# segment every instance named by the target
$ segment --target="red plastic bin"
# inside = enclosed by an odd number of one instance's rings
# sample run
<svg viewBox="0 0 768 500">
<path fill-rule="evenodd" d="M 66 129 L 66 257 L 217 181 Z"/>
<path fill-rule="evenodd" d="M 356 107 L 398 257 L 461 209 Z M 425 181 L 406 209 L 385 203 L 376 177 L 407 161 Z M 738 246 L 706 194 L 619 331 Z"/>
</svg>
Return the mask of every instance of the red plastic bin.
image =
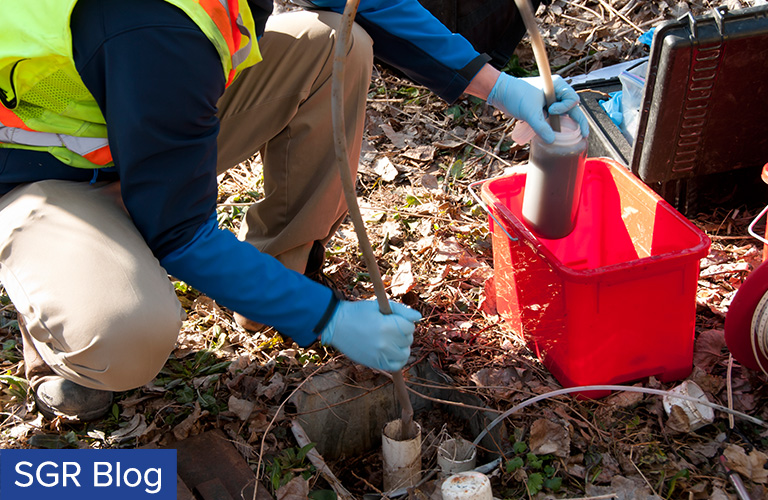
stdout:
<svg viewBox="0 0 768 500">
<path fill-rule="evenodd" d="M 495 284 L 498 311 L 512 329 L 521 335 L 543 363 L 564 387 L 617 384 L 654 376 L 665 382 L 682 379 L 692 371 L 696 294 L 700 259 L 707 255 L 710 244 L 709 238 L 620 164 L 607 158 L 590 158 L 586 163 L 577 222 L 573 232 L 565 238 L 554 240 L 539 238 L 522 223 L 521 209 L 525 182 L 525 173 L 516 173 L 482 182 L 482 197 L 502 230 L 492 221 Z M 589 392 L 590 397 L 599 397 L 609 392 Z"/>
</svg>

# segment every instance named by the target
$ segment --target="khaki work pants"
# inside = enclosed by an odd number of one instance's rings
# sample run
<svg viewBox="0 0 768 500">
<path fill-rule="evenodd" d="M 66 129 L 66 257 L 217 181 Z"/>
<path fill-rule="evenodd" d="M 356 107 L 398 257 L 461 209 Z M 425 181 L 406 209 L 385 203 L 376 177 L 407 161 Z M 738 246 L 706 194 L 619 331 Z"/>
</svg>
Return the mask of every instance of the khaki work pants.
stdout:
<svg viewBox="0 0 768 500">
<path fill-rule="evenodd" d="M 174 347 L 181 324 L 182 311 L 166 273 L 147 246 L 122 206 L 118 184 L 93 184 L 51 180 L 21 186 L 0 198 L 0 279 L 25 324 L 25 359 L 32 388 L 43 380 L 42 361 L 55 373 L 88 388 L 118 391 L 143 386 L 156 376 Z M 246 71 L 227 89 L 219 104 L 221 126 L 218 144 L 220 173 L 260 151 L 264 165 L 265 197 L 248 210 L 240 237 L 281 260 L 287 267 L 302 272 L 314 240 L 328 241 L 346 212 L 333 146 L 330 103 L 334 34 L 341 17 L 331 13 L 293 12 L 272 17 L 259 44 L 264 60 Z M 361 146 L 366 97 L 372 65 L 371 39 L 356 25 L 345 74 L 345 119 L 350 168 L 356 170 Z"/>
</svg>

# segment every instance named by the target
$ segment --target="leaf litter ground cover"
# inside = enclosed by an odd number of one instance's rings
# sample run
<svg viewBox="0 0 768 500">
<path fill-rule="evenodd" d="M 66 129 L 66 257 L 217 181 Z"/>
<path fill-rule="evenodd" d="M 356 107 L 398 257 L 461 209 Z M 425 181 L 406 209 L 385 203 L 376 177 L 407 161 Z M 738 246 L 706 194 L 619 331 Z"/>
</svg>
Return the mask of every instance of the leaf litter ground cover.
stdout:
<svg viewBox="0 0 768 500">
<path fill-rule="evenodd" d="M 364 145 L 358 177 L 358 197 L 390 296 L 420 310 L 425 315 L 415 334 L 414 362 L 427 363 L 442 376 L 444 389 L 473 396 L 488 411 L 499 414 L 532 397 L 560 389 L 560 385 L 497 315 L 492 291 L 493 261 L 486 214 L 469 195 L 469 183 L 495 176 L 527 159 L 527 149 L 508 138 L 513 123 L 471 97 L 450 105 L 378 64 L 370 90 Z M 305 458 L 309 448 L 296 442 L 289 427 L 296 410 L 286 400 L 307 380 L 335 370 L 350 370 L 350 385 L 375 376 L 318 345 L 303 350 L 270 329 L 253 334 L 238 328 L 229 312 L 180 281 L 173 284 L 188 315 L 174 352 L 157 378 L 147 386 L 118 395 L 110 416 L 89 426 L 41 420 L 26 394 L 20 340 L 13 307 L 3 294 L 0 342 L 2 447 L 101 448 L 165 445 L 214 428 L 222 429 L 277 498 L 296 498 L 297 484 L 304 481 L 313 498 L 329 498 L 330 485 Z M 675 412 L 668 416 L 659 396 L 620 391 L 597 401 L 562 396 L 541 401 L 505 419 L 501 425 L 505 458 L 490 474 L 497 498 L 736 498 L 718 460 L 722 453 L 743 479 L 753 499 L 766 498 L 768 434 L 765 429 L 736 418 L 734 428 L 726 415 L 717 411 L 714 423 L 691 432 Z M 702 262 L 698 289 L 693 379 L 713 402 L 768 421 L 766 377 L 731 362 L 723 337 L 724 317 L 739 285 L 761 262 L 761 245 L 747 235 L 746 227 L 763 207 L 725 202 L 689 218 L 713 240 L 710 253 Z M 540 21 L 554 71 L 569 76 L 644 55 L 636 36 L 654 25 L 690 11 L 697 16 L 717 5 L 711 2 L 581 1 L 554 1 Z M 352 300 L 374 296 L 351 224 L 344 224 L 328 245 L 324 272 L 330 282 Z M 247 205 L 261 196 L 262 181 L 258 156 L 231 170 L 220 179 L 219 225 L 236 231 Z M 381 488 L 381 456 L 377 449 L 327 464 L 356 498 Z M 424 469 L 435 467 L 435 442 L 447 436 L 474 439 L 465 423 L 449 416 L 443 404 L 415 416 L 425 430 Z M 524 40 L 508 68 L 520 76 L 536 74 L 530 48 Z M 667 390 L 678 384 L 639 380 L 638 386 Z M 411 388 L 435 385 L 435 381 L 409 378 Z M 427 484 L 416 498 L 428 498 L 434 485 Z M 731 9 L 759 3 L 727 1 Z M 480 460 L 491 455 L 480 449 Z"/>
</svg>

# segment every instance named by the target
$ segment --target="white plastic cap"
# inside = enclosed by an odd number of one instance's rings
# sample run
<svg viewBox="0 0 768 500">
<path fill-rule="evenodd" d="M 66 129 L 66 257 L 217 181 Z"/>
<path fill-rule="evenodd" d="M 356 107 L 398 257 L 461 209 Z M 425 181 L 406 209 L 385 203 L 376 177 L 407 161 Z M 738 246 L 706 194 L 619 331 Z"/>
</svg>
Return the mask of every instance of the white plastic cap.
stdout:
<svg viewBox="0 0 768 500">
<path fill-rule="evenodd" d="M 490 481 L 484 474 L 474 471 L 466 471 L 449 477 L 443 483 L 441 489 L 443 500 L 491 500 L 493 499 Z"/>
</svg>

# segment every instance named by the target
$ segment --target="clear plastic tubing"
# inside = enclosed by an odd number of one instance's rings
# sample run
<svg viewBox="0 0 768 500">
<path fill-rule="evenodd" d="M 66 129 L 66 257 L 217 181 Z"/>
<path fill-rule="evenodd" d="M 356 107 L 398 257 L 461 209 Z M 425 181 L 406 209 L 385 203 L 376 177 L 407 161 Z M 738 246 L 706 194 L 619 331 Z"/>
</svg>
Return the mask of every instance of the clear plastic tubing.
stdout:
<svg viewBox="0 0 768 500">
<path fill-rule="evenodd" d="M 595 385 L 591 386 L 580 386 L 560 389 L 530 398 L 517 405 L 501 414 L 486 426 L 484 430 L 477 436 L 473 442 L 474 445 L 478 445 L 485 435 L 500 422 L 524 408 L 540 401 L 559 396 L 576 392 L 595 391 L 620 391 L 633 392 L 664 396 L 695 402 L 738 417 L 758 425 L 768 428 L 768 423 L 746 414 L 703 400 L 688 395 L 678 394 L 667 391 L 642 387 L 614 385 Z"/>
<path fill-rule="evenodd" d="M 531 141 L 529 165 L 527 171 L 522 208 L 522 215 L 525 222 L 537 235 L 547 239 L 560 239 L 571 233 L 575 225 L 578 212 L 587 148 L 587 141 L 581 134 L 578 124 L 567 116 L 562 116 L 560 124 L 561 131 L 555 133 L 555 141 L 551 144 L 547 144 L 536 134 Z"/>
</svg>

